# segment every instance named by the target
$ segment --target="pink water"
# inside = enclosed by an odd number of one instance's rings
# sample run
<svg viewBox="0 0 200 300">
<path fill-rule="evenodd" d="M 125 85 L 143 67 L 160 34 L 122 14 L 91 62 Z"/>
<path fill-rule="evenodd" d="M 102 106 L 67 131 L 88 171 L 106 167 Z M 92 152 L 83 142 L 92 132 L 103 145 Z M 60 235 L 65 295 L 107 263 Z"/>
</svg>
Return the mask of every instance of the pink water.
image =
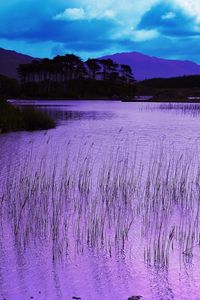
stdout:
<svg viewBox="0 0 200 300">
<path fill-rule="evenodd" d="M 59 186 L 60 175 L 64 170 L 67 158 L 70 172 L 69 177 L 76 173 L 81 174 L 79 168 L 85 168 L 84 161 L 86 157 L 90 156 L 90 170 L 92 170 L 92 189 L 88 203 L 80 206 L 87 210 L 81 220 L 81 234 L 80 245 L 76 240 L 78 231 L 74 229 L 77 223 L 76 206 L 72 202 L 59 215 L 59 246 L 55 245 L 56 254 L 60 246 L 64 252 L 53 261 L 51 232 L 48 227 L 40 236 L 34 232 L 36 217 L 41 219 L 39 206 L 31 207 L 35 214 L 33 219 L 27 207 L 20 220 L 21 227 L 19 237 L 13 234 L 11 218 L 8 211 L 1 212 L 0 263 L 0 298 L 10 300 L 36 299 L 61 300 L 70 300 L 74 296 L 79 297 L 84 300 L 125 300 L 134 295 L 141 295 L 143 299 L 149 300 L 188 299 L 195 300 L 200 299 L 200 255 L 198 243 L 199 231 L 197 209 L 192 210 L 189 217 L 177 212 L 180 208 L 173 208 L 172 217 L 166 220 L 166 236 L 174 225 L 178 230 L 180 226 L 192 231 L 189 221 L 195 225 L 195 240 L 192 251 L 192 255 L 184 257 L 177 235 L 170 247 L 168 264 L 156 264 L 154 260 L 150 262 L 146 261 L 144 254 L 150 242 L 154 242 L 154 236 L 149 234 L 142 235 L 143 219 L 142 205 L 138 204 L 131 206 L 134 211 L 134 220 L 123 251 L 119 240 L 119 248 L 113 237 L 115 228 L 105 228 L 104 244 L 97 243 L 89 248 L 85 241 L 85 229 L 89 225 L 90 211 L 98 182 L 97 176 L 110 161 L 113 154 L 119 146 L 121 158 L 129 154 L 129 162 L 133 159 L 133 152 L 137 146 L 136 173 L 142 161 L 145 169 L 151 159 L 152 149 L 164 147 L 164 158 L 178 157 L 182 155 L 192 161 L 190 168 L 190 178 L 198 172 L 200 137 L 200 123 L 198 115 L 184 114 L 159 109 L 159 104 L 131 103 L 124 103 L 112 101 L 49 101 L 45 102 L 35 101 L 33 105 L 40 105 L 40 109 L 47 109 L 51 115 L 58 119 L 58 126 L 53 130 L 29 133 L 23 132 L 0 135 L 0 199 L 2 204 L 5 200 L 3 196 L 9 182 L 10 197 L 16 201 L 24 197 L 19 187 L 19 178 L 28 170 L 28 177 L 39 169 L 44 171 L 50 179 L 56 167 L 55 179 Z M 68 241 L 69 245 L 65 253 L 66 233 L 62 223 L 65 218 L 69 219 Z M 27 243 L 23 246 L 26 226 L 31 232 Z M 192 202 L 195 206 L 198 201 L 197 197 L 198 193 L 194 191 Z M 129 211 L 123 211 L 123 205 L 121 219 L 123 225 L 123 216 L 129 217 Z M 153 215 L 148 228 L 156 228 Z M 76 194 L 68 197 L 78 203 Z M 59 197 L 59 190 L 53 193 Z M 44 209 L 41 214 L 48 216 Z M 137 206 L 141 212 L 136 214 Z M 10 208 L 5 205 L 5 210 Z M 141 181 L 145 180 L 141 175 Z M 40 197 L 38 193 L 38 202 Z"/>
</svg>

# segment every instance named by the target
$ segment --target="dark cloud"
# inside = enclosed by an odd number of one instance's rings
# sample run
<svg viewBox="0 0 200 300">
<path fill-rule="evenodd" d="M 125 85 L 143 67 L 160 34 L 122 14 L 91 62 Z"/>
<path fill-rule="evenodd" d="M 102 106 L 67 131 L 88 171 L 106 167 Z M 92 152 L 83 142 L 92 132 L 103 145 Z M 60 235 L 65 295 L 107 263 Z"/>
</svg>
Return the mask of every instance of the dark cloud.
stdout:
<svg viewBox="0 0 200 300">
<path fill-rule="evenodd" d="M 182 10 L 178 7 L 169 4 L 161 3 L 154 6 L 148 12 L 144 14 L 141 21 L 138 26 L 138 29 L 142 29 L 149 30 L 156 29 L 162 34 L 168 36 L 177 37 L 192 36 L 196 36 L 200 35 L 200 32 L 196 28 L 196 20 L 192 16 L 188 15 Z"/>
<path fill-rule="evenodd" d="M 78 20 L 74 21 L 66 20 L 55 20 L 55 15 L 66 9 L 66 5 L 54 6 L 54 10 L 46 8 L 41 4 L 40 8 L 38 11 L 36 3 L 33 3 L 29 6 L 26 5 L 20 8 L 20 13 L 11 9 L 7 15 L 0 15 L 0 39 L 19 40 L 34 43 L 50 41 L 57 43 L 63 43 L 68 48 L 72 50 L 96 51 L 106 49 L 112 44 L 111 38 L 110 40 L 111 30 L 116 27 L 116 23 L 110 19 L 104 19 Z M 42 5 L 44 9 L 40 9 Z"/>
<path fill-rule="evenodd" d="M 147 30 L 155 30 L 160 34 L 147 41 L 143 39 L 133 41 L 134 37 L 134 31 L 130 31 L 131 23 L 130 16 L 126 20 L 124 14 L 120 15 L 120 19 L 115 20 L 111 18 L 98 18 L 88 17 L 88 19 L 76 20 L 59 20 L 54 17 L 63 14 L 67 8 L 86 8 L 84 1 L 76 0 L 7 0 L 0 2 L 0 39 L 2 42 L 0 45 L 6 48 L 6 42 L 10 49 L 12 49 L 39 57 L 41 55 L 54 56 L 58 54 L 63 54 L 67 52 L 73 52 L 80 55 L 86 56 L 100 56 L 105 53 L 139 51 L 155 56 L 167 58 L 176 58 L 196 60 L 200 62 L 199 54 L 200 49 L 198 24 L 192 16 L 183 11 L 180 7 L 161 1 L 146 12 L 135 30 L 144 30 L 144 37 Z M 129 37 L 128 32 L 131 32 Z"/>
</svg>

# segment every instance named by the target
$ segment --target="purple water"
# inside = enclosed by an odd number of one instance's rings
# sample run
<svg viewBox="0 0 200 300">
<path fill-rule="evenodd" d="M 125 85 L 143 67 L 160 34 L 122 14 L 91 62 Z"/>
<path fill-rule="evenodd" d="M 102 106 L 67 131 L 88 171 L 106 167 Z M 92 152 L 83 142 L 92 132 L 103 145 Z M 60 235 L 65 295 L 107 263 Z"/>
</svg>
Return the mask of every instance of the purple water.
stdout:
<svg viewBox="0 0 200 300">
<path fill-rule="evenodd" d="M 200 236 L 199 219 L 199 168 L 200 124 L 198 114 L 161 109 L 159 104 L 131 103 L 124 103 L 112 101 L 34 101 L 34 105 L 46 110 L 58 120 L 58 126 L 53 130 L 29 133 L 23 132 L 0 135 L 0 224 L 1 228 L 0 247 L 0 295 L 2 299 L 12 300 L 31 299 L 70 299 L 74 296 L 87 300 L 125 300 L 134 295 L 140 295 L 147 300 L 190 299 L 195 300 L 200 299 L 200 263 L 199 240 Z"/>
</svg>

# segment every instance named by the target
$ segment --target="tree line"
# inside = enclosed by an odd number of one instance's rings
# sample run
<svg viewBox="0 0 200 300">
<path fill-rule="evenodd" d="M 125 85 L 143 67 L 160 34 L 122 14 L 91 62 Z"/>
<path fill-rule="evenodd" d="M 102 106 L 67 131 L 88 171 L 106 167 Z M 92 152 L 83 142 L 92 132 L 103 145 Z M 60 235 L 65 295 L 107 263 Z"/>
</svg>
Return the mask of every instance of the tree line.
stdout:
<svg viewBox="0 0 200 300">
<path fill-rule="evenodd" d="M 140 82 L 140 86 L 141 85 L 145 87 L 156 88 L 161 89 L 172 88 L 176 89 L 195 88 L 200 88 L 200 75 L 189 75 L 185 76 L 176 77 L 166 78 L 156 78 L 144 80 Z"/>
<path fill-rule="evenodd" d="M 47 58 L 39 60 L 34 60 L 29 64 L 21 64 L 18 69 L 22 90 L 23 93 L 28 96 L 53 97 L 75 97 L 79 98 L 96 97 L 133 97 L 135 88 L 135 80 L 130 66 L 124 64 L 120 65 L 114 62 L 110 59 L 89 59 L 84 62 L 77 56 L 73 54 L 67 54 L 63 56 L 57 56 L 52 59 Z"/>
</svg>

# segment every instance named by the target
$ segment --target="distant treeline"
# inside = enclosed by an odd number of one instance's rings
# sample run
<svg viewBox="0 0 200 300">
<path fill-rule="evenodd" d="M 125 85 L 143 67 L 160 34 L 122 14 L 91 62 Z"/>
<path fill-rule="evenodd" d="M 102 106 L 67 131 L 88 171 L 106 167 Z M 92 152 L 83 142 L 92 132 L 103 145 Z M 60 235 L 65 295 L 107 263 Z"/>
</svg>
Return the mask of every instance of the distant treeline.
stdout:
<svg viewBox="0 0 200 300">
<path fill-rule="evenodd" d="M 29 64 L 24 64 L 20 65 L 18 70 L 20 78 L 21 90 L 24 95 L 32 97 L 56 97 L 63 98 L 61 97 L 74 98 L 107 98 L 105 97 L 113 98 L 128 97 L 133 98 L 135 93 L 135 82 L 131 67 L 127 65 L 121 65 L 117 64 L 110 59 L 88 59 L 85 63 L 77 56 L 73 54 L 67 54 L 64 56 L 57 56 L 52 59 L 35 60 Z"/>
<path fill-rule="evenodd" d="M 171 89 L 184 90 L 189 95 L 200 95 L 200 75 L 196 75 L 168 78 L 155 78 L 136 82 L 131 69 L 129 65 L 118 65 L 110 59 L 88 59 L 85 63 L 78 57 L 72 54 L 68 54 L 64 56 L 57 56 L 51 59 L 36 60 L 29 64 L 24 64 L 20 65 L 18 70 L 20 77 L 20 83 L 16 80 L 0 75 L 0 94 L 9 97 L 18 97 L 59 98 L 96 99 L 111 98 L 115 99 L 126 98 L 133 98 L 135 94 L 140 95 L 153 95 L 162 90 Z"/>
<path fill-rule="evenodd" d="M 140 81 L 139 85 L 146 87 L 160 89 L 169 89 L 173 88 L 177 89 L 194 88 L 200 88 L 200 75 L 194 75 L 190 76 L 186 76 L 169 78 L 157 78 Z"/>
</svg>

